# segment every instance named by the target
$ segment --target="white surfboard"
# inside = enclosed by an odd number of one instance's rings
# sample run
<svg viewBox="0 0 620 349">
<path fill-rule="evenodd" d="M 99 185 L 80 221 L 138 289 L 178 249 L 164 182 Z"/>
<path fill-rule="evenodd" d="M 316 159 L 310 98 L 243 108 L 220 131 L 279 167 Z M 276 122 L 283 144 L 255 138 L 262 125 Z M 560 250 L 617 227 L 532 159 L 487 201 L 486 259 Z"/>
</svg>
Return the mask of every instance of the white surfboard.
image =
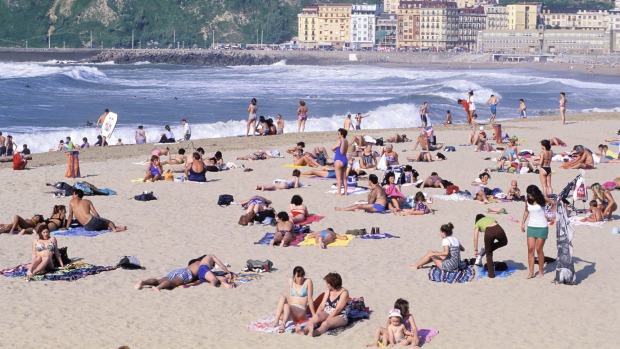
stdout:
<svg viewBox="0 0 620 349">
<path fill-rule="evenodd" d="M 118 115 L 116 114 L 117 113 L 109 112 L 104 120 L 103 124 L 102 125 L 101 134 L 103 137 L 110 138 L 110 137 L 114 130 L 117 121 Z"/>
</svg>

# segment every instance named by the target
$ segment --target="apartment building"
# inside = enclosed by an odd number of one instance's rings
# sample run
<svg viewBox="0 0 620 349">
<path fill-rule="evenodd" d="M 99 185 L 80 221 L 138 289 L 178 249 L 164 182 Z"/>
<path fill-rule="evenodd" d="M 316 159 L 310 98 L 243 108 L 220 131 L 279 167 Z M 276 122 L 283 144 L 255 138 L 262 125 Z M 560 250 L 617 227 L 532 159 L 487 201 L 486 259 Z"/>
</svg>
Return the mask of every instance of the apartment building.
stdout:
<svg viewBox="0 0 620 349">
<path fill-rule="evenodd" d="M 418 48 L 421 46 L 420 39 L 420 9 L 422 5 L 422 1 L 400 1 L 397 17 L 397 48 L 402 49 Z"/>
<path fill-rule="evenodd" d="M 458 42 L 458 15 L 459 11 L 456 2 L 432 1 L 434 2 L 422 2 L 420 9 L 420 45 L 422 49 L 426 48 L 437 51 L 450 49 L 456 47 Z"/>
<path fill-rule="evenodd" d="M 375 45 L 376 31 L 376 26 L 377 18 L 383 11 L 383 7 L 380 5 L 354 4 L 353 3 L 351 13 L 351 36 L 350 40 L 352 49 L 357 49 L 371 48 Z"/>
<path fill-rule="evenodd" d="M 389 49 L 396 48 L 397 42 L 397 36 L 398 20 L 396 14 L 383 13 L 377 18 L 376 33 L 376 43 L 380 48 Z"/>
<path fill-rule="evenodd" d="M 477 44 L 478 50 L 485 52 L 523 54 L 557 53 L 576 54 L 591 54 L 593 55 L 609 53 L 609 32 L 601 29 L 593 30 L 574 30 L 570 29 L 552 30 L 546 30 L 542 28 L 534 30 L 517 30 L 493 31 L 487 30 L 478 32 Z"/>
<path fill-rule="evenodd" d="M 397 14 L 400 4 L 400 0 L 384 0 L 384 12 L 388 14 Z"/>
<path fill-rule="evenodd" d="M 615 8 L 609 11 L 610 15 L 610 52 L 620 52 L 620 0 L 615 1 Z"/>
<path fill-rule="evenodd" d="M 318 4 L 318 37 L 317 39 L 319 47 L 331 47 L 338 49 L 349 48 L 351 44 L 351 24 L 352 4 L 340 3 L 334 3 L 330 4 Z"/>
<path fill-rule="evenodd" d="M 482 5 L 486 16 L 485 21 L 485 26 L 486 30 L 508 30 L 508 10 L 507 6 L 491 5 Z"/>
<path fill-rule="evenodd" d="M 542 4 L 537 2 L 523 2 L 521 3 L 507 5 L 508 13 L 508 29 L 513 30 L 522 31 L 533 30 L 537 29 L 538 19 Z"/>
<path fill-rule="evenodd" d="M 319 31 L 318 10 L 318 5 L 308 5 L 302 9 L 301 13 L 298 14 L 298 37 L 299 47 L 302 49 L 314 49 L 318 48 L 318 35 Z"/>
<path fill-rule="evenodd" d="M 456 46 L 469 50 L 476 50 L 476 42 L 478 31 L 486 30 L 486 15 L 483 6 L 472 8 L 463 8 L 459 9 L 458 18 L 458 45 Z"/>
<path fill-rule="evenodd" d="M 608 11 L 604 10 L 586 10 L 567 8 L 549 8 L 543 7 L 540 16 L 543 24 L 549 29 L 605 29 L 609 28 L 610 15 Z"/>
</svg>

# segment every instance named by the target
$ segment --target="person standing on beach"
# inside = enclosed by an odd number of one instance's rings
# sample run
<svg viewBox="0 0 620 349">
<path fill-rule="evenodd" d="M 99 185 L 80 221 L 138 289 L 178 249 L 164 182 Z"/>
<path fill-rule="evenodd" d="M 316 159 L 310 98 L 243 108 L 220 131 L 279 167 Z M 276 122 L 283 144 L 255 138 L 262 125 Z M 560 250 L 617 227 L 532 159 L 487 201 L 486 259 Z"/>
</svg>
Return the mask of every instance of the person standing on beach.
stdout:
<svg viewBox="0 0 620 349">
<path fill-rule="evenodd" d="M 281 115 L 279 114 L 277 114 L 276 119 L 276 134 L 283 134 L 284 128 L 284 121 Z"/>
<path fill-rule="evenodd" d="M 560 92 L 560 96 L 559 105 L 560 113 L 563 126 L 564 124 L 565 126 L 566 122 L 565 116 L 567 100 L 565 96 L 565 92 Z"/>
<path fill-rule="evenodd" d="M 348 131 L 349 129 L 353 129 L 353 126 L 351 117 L 353 117 L 349 113 L 345 119 L 344 123 L 343 128 L 344 129 Z"/>
<path fill-rule="evenodd" d="M 446 124 L 452 124 L 452 115 L 450 111 L 451 110 L 447 110 L 446 115 Z"/>
<path fill-rule="evenodd" d="M 526 203 L 521 225 L 521 231 L 525 234 L 527 225 L 528 269 L 529 267 L 528 279 L 534 277 L 535 251 L 538 257 L 539 270 L 538 277 L 541 278 L 544 273 L 544 255 L 543 248 L 548 236 L 548 223 L 545 212 L 545 207 L 546 203 L 555 203 L 553 200 L 546 198 L 536 185 L 529 185 L 526 190 Z"/>
<path fill-rule="evenodd" d="M 182 119 L 182 121 L 181 122 L 184 128 L 184 138 L 186 141 L 191 139 L 191 128 L 186 119 Z"/>
<path fill-rule="evenodd" d="M 489 119 L 490 124 L 493 124 L 496 116 L 497 106 L 499 102 L 499 98 L 498 98 L 492 94 L 487 102 L 487 104 L 490 108 L 491 114 L 490 121 Z"/>
<path fill-rule="evenodd" d="M 427 122 L 428 106 L 428 102 L 424 102 L 423 105 L 420 110 L 421 127 L 423 127 L 423 128 L 427 126 Z"/>
<path fill-rule="evenodd" d="M 256 132 L 257 112 L 258 109 L 257 102 L 256 98 L 252 98 L 251 102 L 247 109 L 248 113 L 247 127 L 246 132 L 246 137 L 250 136 L 249 135 L 250 129 L 252 129 L 252 135 L 254 136 Z"/>
<path fill-rule="evenodd" d="M 100 231 L 109 229 L 115 232 L 121 232 L 127 229 L 125 226 L 117 226 L 111 221 L 100 217 L 90 200 L 83 199 L 84 193 L 81 189 L 75 189 L 72 194 L 72 198 L 69 204 L 70 211 L 67 221 L 66 228 L 69 229 L 74 216 L 86 231 Z"/>
<path fill-rule="evenodd" d="M 300 106 L 297 111 L 298 117 L 298 132 L 304 132 L 305 128 L 305 124 L 307 120 L 308 116 L 308 109 L 305 102 L 306 101 L 300 100 L 299 103 Z"/>
<path fill-rule="evenodd" d="M 474 100 L 474 93 L 473 91 L 469 91 L 468 94 L 468 100 L 467 100 L 469 104 L 469 119 L 470 121 L 473 120 L 474 113 L 475 115 L 476 113 L 476 108 Z"/>
<path fill-rule="evenodd" d="M 0 132 L 0 156 L 2 156 L 6 155 L 6 149 L 5 142 L 6 138 L 2 135 L 2 132 Z"/>
<path fill-rule="evenodd" d="M 363 118 L 370 116 L 370 114 L 365 116 L 362 115 L 362 113 L 357 113 L 356 118 L 355 116 L 356 122 L 355 130 L 361 130 L 361 122 Z"/>
<path fill-rule="evenodd" d="M 103 126 L 106 117 L 110 111 L 106 108 L 102 114 L 99 117 L 96 124 L 96 130 L 98 129 L 101 124 Z M 106 144 L 106 137 L 102 135 L 102 145 Z M 102 128 L 102 132 L 103 131 L 103 127 Z"/>
<path fill-rule="evenodd" d="M 146 138 L 146 134 L 142 125 L 139 125 L 138 128 L 135 133 L 135 138 L 136 144 L 142 144 L 147 142 Z"/>
<path fill-rule="evenodd" d="M 12 136 L 10 135 L 9 134 L 6 138 L 5 148 L 6 154 L 6 156 L 13 156 L 15 151 L 17 150 L 17 145 L 13 140 Z"/>
<path fill-rule="evenodd" d="M 527 118 L 527 107 L 524 101 L 524 99 L 519 99 L 519 108 L 520 118 Z"/>
</svg>

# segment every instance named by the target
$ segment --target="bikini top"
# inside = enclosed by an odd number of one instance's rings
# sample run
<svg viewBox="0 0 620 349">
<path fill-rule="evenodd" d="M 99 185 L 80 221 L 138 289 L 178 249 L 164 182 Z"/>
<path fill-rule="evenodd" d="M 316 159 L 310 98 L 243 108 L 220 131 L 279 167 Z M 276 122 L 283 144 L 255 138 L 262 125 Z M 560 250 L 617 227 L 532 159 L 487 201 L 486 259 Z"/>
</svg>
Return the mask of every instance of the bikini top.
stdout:
<svg viewBox="0 0 620 349">
<path fill-rule="evenodd" d="M 390 162 L 394 162 L 395 160 L 395 156 L 393 155 L 386 155 L 386 161 Z"/>
<path fill-rule="evenodd" d="M 301 297 L 305 297 L 308 295 L 307 286 L 305 279 L 303 286 L 300 291 L 296 292 L 294 290 L 293 286 L 293 282 L 294 281 L 290 280 L 290 294 L 293 298 L 294 296 Z"/>
<path fill-rule="evenodd" d="M 35 246 L 37 252 L 40 252 L 46 250 L 50 251 L 54 251 L 55 247 L 55 245 L 50 240 L 50 243 L 46 246 L 41 244 L 37 242 L 37 243 Z"/>
<path fill-rule="evenodd" d="M 373 155 L 371 154 L 363 154 L 362 157 L 363 162 L 366 164 L 371 164 L 373 159 Z"/>
</svg>

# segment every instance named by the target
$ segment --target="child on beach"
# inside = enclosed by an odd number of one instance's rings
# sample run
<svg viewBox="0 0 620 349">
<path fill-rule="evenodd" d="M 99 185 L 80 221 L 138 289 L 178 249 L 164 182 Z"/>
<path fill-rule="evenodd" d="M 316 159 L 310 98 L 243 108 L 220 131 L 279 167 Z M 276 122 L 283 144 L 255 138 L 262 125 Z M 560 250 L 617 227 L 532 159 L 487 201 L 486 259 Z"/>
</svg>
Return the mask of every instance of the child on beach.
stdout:
<svg viewBox="0 0 620 349">
<path fill-rule="evenodd" d="M 155 181 L 162 180 L 164 171 L 162 165 L 161 165 L 159 156 L 155 155 L 152 155 L 150 161 L 149 165 L 147 167 L 145 178 L 144 177 L 143 182 L 149 181 L 153 182 Z"/>
<path fill-rule="evenodd" d="M 512 180 L 510 189 L 509 189 L 507 194 L 506 199 L 511 200 L 519 201 L 521 198 L 521 193 L 516 180 Z"/>
<path fill-rule="evenodd" d="M 446 114 L 446 124 L 452 124 L 452 115 L 449 109 L 448 111 L 447 109 Z"/>
<path fill-rule="evenodd" d="M 602 209 L 598 207 L 598 204 L 596 200 L 591 200 L 589 204 L 589 210 L 591 213 L 588 217 L 581 219 L 581 222 L 603 222 L 604 220 Z"/>
<path fill-rule="evenodd" d="M 378 347 L 380 343 L 385 347 L 389 344 L 399 344 L 404 346 L 409 345 L 413 345 L 413 348 L 418 348 L 419 340 L 418 330 L 413 317 L 409 312 L 409 302 L 401 298 L 400 298 L 394 303 L 394 309 L 391 310 L 388 316 L 388 320 L 385 327 L 379 327 L 376 329 L 374 342 L 367 345 L 367 347 Z M 392 317 L 397 317 L 393 320 L 401 324 L 399 325 L 394 325 L 393 323 Z M 401 325 L 402 329 L 398 329 Z"/>
<path fill-rule="evenodd" d="M 332 228 L 326 228 L 328 229 L 315 233 L 307 234 L 306 238 L 309 239 L 315 238 L 317 244 L 320 248 L 325 249 L 327 245 L 337 240 L 348 240 L 348 236 L 335 233 Z"/>
<path fill-rule="evenodd" d="M 293 223 L 289 220 L 289 216 L 286 212 L 282 211 L 276 215 L 276 223 L 274 238 L 270 241 L 270 246 L 273 247 L 278 243 L 280 243 L 280 247 L 285 247 L 289 245 L 291 241 L 295 238 Z"/>
<path fill-rule="evenodd" d="M 396 214 L 404 216 L 407 215 L 423 215 L 429 213 L 435 214 L 433 210 L 427 200 L 423 192 L 420 191 L 415 194 L 414 200 L 414 204 L 412 209 L 406 209 L 396 212 Z"/>
</svg>

